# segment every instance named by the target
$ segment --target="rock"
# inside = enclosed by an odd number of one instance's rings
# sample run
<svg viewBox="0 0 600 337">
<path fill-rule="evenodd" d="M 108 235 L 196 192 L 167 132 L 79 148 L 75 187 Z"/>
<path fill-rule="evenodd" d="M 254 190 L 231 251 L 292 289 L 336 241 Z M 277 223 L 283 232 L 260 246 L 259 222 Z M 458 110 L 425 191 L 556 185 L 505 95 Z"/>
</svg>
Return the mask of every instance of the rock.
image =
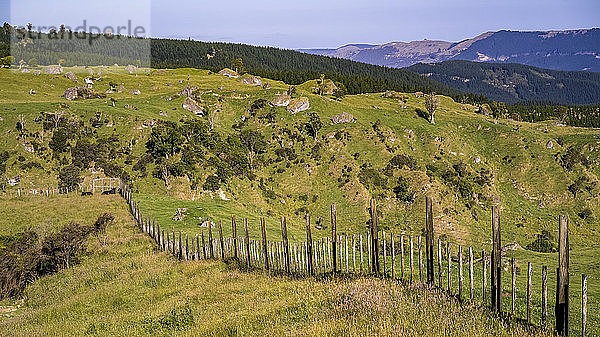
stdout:
<svg viewBox="0 0 600 337">
<path fill-rule="evenodd" d="M 262 86 L 263 83 L 262 82 L 261 78 L 256 76 L 249 76 L 242 78 L 240 81 L 240 83 L 252 85 L 257 86 Z"/>
<path fill-rule="evenodd" d="M 39 70 L 35 70 L 34 72 L 33 70 L 33 75 L 36 76 L 37 76 L 41 75 L 41 71 Z"/>
<path fill-rule="evenodd" d="M 64 75 L 67 78 L 71 80 L 77 80 L 77 76 L 71 71 L 70 71 Z"/>
<path fill-rule="evenodd" d="M 395 91 L 389 91 L 389 90 L 385 92 L 382 95 L 383 98 L 402 99 L 403 97 L 403 95 Z"/>
<path fill-rule="evenodd" d="M 102 76 L 103 74 L 102 70 L 101 72 L 100 70 L 97 74 L 98 76 Z"/>
<path fill-rule="evenodd" d="M 44 69 L 46 74 L 52 74 L 57 75 L 62 73 L 63 72 L 63 68 L 62 66 L 52 65 L 53 66 L 49 66 Z"/>
<path fill-rule="evenodd" d="M 415 92 L 415 94 L 414 94 L 416 98 L 418 98 L 423 97 L 424 93 L 419 91 L 420 92 Z"/>
<path fill-rule="evenodd" d="M 219 76 L 220 75 L 226 76 L 232 78 L 238 78 L 240 77 L 239 74 L 232 70 L 227 68 L 225 68 L 218 72 Z"/>
<path fill-rule="evenodd" d="M 546 145 L 546 148 L 549 149 L 554 149 L 554 146 L 552 141 L 550 139 Z"/>
<path fill-rule="evenodd" d="M 202 115 L 204 112 L 197 102 L 192 99 L 188 97 L 186 97 L 182 105 L 183 108 L 197 115 Z"/>
<path fill-rule="evenodd" d="M 86 84 L 88 84 L 93 85 L 94 83 L 93 79 L 90 77 L 86 77 L 85 80 L 84 80 Z"/>
<path fill-rule="evenodd" d="M 122 93 L 125 89 L 126 88 L 122 85 L 119 85 L 118 90 L 117 88 L 117 93 Z"/>
<path fill-rule="evenodd" d="M 92 90 L 88 88 L 84 87 L 73 87 L 67 89 L 63 95 L 64 98 L 68 100 L 85 99 L 106 98 L 106 94 L 100 93 L 96 93 Z"/>
<path fill-rule="evenodd" d="M 128 65 L 125 69 L 127 71 L 131 74 L 132 74 L 136 71 L 136 67 L 132 65 Z"/>
<path fill-rule="evenodd" d="M 353 122 L 355 120 L 354 119 L 353 115 L 346 112 L 342 112 L 344 113 L 332 116 L 332 120 L 334 124 L 349 123 Z"/>
<path fill-rule="evenodd" d="M 179 93 L 180 96 L 189 97 L 191 97 L 192 96 L 194 91 L 198 89 L 198 87 L 192 86 L 191 86 L 188 84 L 186 84 L 182 90 Z"/>
<path fill-rule="evenodd" d="M 106 94 L 111 94 L 115 92 L 110 88 L 105 91 Z"/>
<path fill-rule="evenodd" d="M 291 96 L 290 96 L 286 94 L 281 94 L 271 101 L 270 104 L 273 106 L 288 106 L 291 100 Z"/>
<path fill-rule="evenodd" d="M 310 108 L 309 99 L 306 97 L 302 97 L 300 98 L 296 98 L 291 100 L 288 105 L 286 110 L 292 114 L 308 110 Z"/>
<path fill-rule="evenodd" d="M 8 179 L 7 182 L 10 186 L 14 186 L 19 184 L 20 182 L 20 177 L 18 176 L 15 177 L 11 179 Z"/>
<path fill-rule="evenodd" d="M 183 213 L 187 211 L 187 208 L 177 208 L 176 213 L 173 217 L 172 219 L 175 221 L 182 221 L 186 215 L 186 214 Z"/>
<path fill-rule="evenodd" d="M 34 147 L 29 145 L 25 145 L 24 147 L 24 151 L 31 153 L 34 153 L 35 152 Z"/>
<path fill-rule="evenodd" d="M 140 90 L 136 89 L 133 89 L 129 91 L 130 94 L 137 95 L 141 94 Z"/>
<path fill-rule="evenodd" d="M 478 156 L 474 158 L 474 163 L 478 164 L 481 163 L 481 158 Z"/>
<path fill-rule="evenodd" d="M 263 89 L 268 90 L 272 88 L 272 86 L 269 82 L 265 82 L 263 86 Z"/>
<path fill-rule="evenodd" d="M 518 250 L 522 250 L 523 248 L 516 242 L 510 242 L 502 247 L 502 250 L 503 252 L 511 250 L 511 251 Z"/>
</svg>

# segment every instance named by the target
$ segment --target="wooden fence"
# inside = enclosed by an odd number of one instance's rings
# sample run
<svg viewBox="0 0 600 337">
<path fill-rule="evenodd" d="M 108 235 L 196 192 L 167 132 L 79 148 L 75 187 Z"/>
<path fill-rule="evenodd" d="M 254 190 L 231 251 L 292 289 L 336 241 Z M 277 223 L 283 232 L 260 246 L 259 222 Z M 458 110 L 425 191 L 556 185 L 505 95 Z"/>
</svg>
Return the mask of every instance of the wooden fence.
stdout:
<svg viewBox="0 0 600 337">
<path fill-rule="evenodd" d="M 246 267 L 301 277 L 348 275 L 369 275 L 399 281 L 420 283 L 426 286 L 443 289 L 461 301 L 479 301 L 507 319 L 516 320 L 550 329 L 550 312 L 554 311 L 554 330 L 559 335 L 568 335 L 570 330 L 578 330 L 578 335 L 590 336 L 587 319 L 588 307 L 587 293 L 589 276 L 577 275 L 581 280 L 581 296 L 580 310 L 581 324 L 578 329 L 570 329 L 569 290 L 569 274 L 568 217 L 561 216 L 559 222 L 559 267 L 556 271 L 556 295 L 554 308 L 549 310 L 548 293 L 548 266 L 540 266 L 539 301 L 533 293 L 533 263 L 527 263 L 527 277 L 525 298 L 518 293 L 517 272 L 519 261 L 503 256 L 501 242 L 500 206 L 493 206 L 492 215 L 493 249 L 489 252 L 483 250 L 478 252 L 473 249 L 435 238 L 431 197 L 426 197 L 425 224 L 425 239 L 420 235 L 398 235 L 378 229 L 377 205 L 374 199 L 370 205 L 370 224 L 368 232 L 338 235 L 336 205 L 331 207 L 331 236 L 313 239 L 310 215 L 306 214 L 306 240 L 298 242 L 289 242 L 287 232 L 287 218 L 281 217 L 281 240 L 275 241 L 267 240 L 265 219 L 261 218 L 258 228 L 260 232 L 259 239 L 250 238 L 247 219 L 242 219 L 243 235 L 238 235 L 238 222 L 234 214 L 231 218 L 231 236 L 223 236 L 223 224 L 221 220 L 192 237 L 163 227 L 152 218 L 143 215 L 128 186 L 121 183 L 120 193 L 128 202 L 132 214 L 140 228 L 154 240 L 161 251 L 167 252 L 181 260 L 216 259 L 235 259 Z M 534 299 L 539 310 L 539 324 L 535 324 L 533 319 Z M 503 304 L 503 297 L 509 297 L 511 302 Z M 600 333 L 600 327 L 595 327 L 594 335 Z M 503 282 L 509 282 L 510 287 L 502 286 Z"/>
<path fill-rule="evenodd" d="M 115 192 L 120 187 L 121 183 L 119 178 L 99 178 L 94 180 L 88 184 L 81 184 L 77 187 L 73 188 L 67 187 L 62 187 L 49 186 L 25 188 L 20 187 L 4 190 L 0 195 L 11 197 L 18 197 L 31 195 L 36 196 L 52 196 L 60 194 L 85 193 L 93 194 L 106 192 L 114 189 Z"/>
</svg>

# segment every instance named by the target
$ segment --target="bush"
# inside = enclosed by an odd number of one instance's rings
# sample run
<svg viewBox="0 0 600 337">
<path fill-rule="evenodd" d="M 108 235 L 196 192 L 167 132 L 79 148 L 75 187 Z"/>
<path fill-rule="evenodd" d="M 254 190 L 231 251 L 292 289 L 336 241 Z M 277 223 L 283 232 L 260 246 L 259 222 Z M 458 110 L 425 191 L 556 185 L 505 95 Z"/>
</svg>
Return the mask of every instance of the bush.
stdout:
<svg viewBox="0 0 600 337">
<path fill-rule="evenodd" d="M 528 250 L 544 253 L 549 253 L 556 252 L 557 248 L 553 242 L 553 238 L 550 232 L 544 229 L 540 234 L 538 234 L 536 239 L 525 247 Z"/>
<path fill-rule="evenodd" d="M 218 190 L 221 186 L 221 184 L 220 180 L 217 176 L 213 175 L 211 175 L 206 178 L 204 185 L 203 183 L 203 190 L 213 191 L 213 192 Z"/>
<path fill-rule="evenodd" d="M 411 170 L 413 170 L 417 167 L 417 163 L 415 159 L 409 155 L 400 154 L 391 158 L 388 164 L 390 168 L 402 168 L 406 167 Z"/>
<path fill-rule="evenodd" d="M 584 220 L 588 221 L 592 219 L 592 212 L 589 208 L 585 208 L 580 212 L 578 214 L 579 217 Z"/>
<path fill-rule="evenodd" d="M 59 189 L 67 189 L 72 190 L 76 189 L 83 180 L 80 176 L 80 172 L 79 168 L 73 165 L 69 165 L 62 168 L 59 173 Z"/>
</svg>

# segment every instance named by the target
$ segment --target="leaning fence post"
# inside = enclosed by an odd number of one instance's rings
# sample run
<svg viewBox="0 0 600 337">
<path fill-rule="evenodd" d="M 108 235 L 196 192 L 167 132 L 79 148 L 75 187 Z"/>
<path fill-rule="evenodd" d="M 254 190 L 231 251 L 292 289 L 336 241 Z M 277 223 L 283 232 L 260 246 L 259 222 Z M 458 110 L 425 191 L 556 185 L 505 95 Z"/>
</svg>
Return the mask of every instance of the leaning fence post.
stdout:
<svg viewBox="0 0 600 337">
<path fill-rule="evenodd" d="M 556 306 L 555 310 L 556 320 L 556 330 L 559 335 L 567 336 L 569 333 L 569 252 L 568 229 L 568 215 L 561 215 L 559 218 L 559 267 L 557 271 L 557 277 Z"/>
<path fill-rule="evenodd" d="M 483 272 L 482 293 L 484 307 L 487 303 L 487 263 L 486 254 L 485 250 L 483 251 L 482 252 L 482 266 Z"/>
<path fill-rule="evenodd" d="M 501 256 L 501 244 L 500 221 L 500 206 L 495 204 L 492 208 L 492 218 L 493 240 L 492 263 L 491 273 L 492 279 L 491 289 L 492 301 L 492 309 L 501 312 L 501 273 L 502 269 Z"/>
<path fill-rule="evenodd" d="M 583 274 L 582 277 L 582 336 L 585 337 L 587 334 L 587 275 Z"/>
<path fill-rule="evenodd" d="M 264 258 L 264 266 L 265 270 L 269 270 L 270 266 L 269 263 L 269 259 L 267 245 L 266 228 L 265 221 L 264 217 L 261 217 L 260 221 L 261 221 L 262 242 L 262 247 Z"/>
<path fill-rule="evenodd" d="M 221 258 L 223 260 L 225 260 L 225 253 L 223 235 L 221 221 L 221 220 L 218 221 L 219 231 L 220 248 Z"/>
<path fill-rule="evenodd" d="M 287 230 L 286 219 L 285 217 L 281 217 L 281 223 L 282 237 L 284 254 L 285 264 L 285 272 L 290 275 L 290 267 L 291 269 L 290 262 L 290 249 L 288 239 Z"/>
<path fill-rule="evenodd" d="M 422 241 L 422 237 L 420 234 L 418 237 L 418 241 L 419 259 L 419 282 L 422 283 L 424 282 L 423 267 L 423 256 Z"/>
<path fill-rule="evenodd" d="M 434 233 L 433 222 L 432 201 L 432 197 L 427 195 L 426 200 L 426 244 L 427 266 L 427 282 L 430 286 L 434 286 Z"/>
<path fill-rule="evenodd" d="M 516 262 L 514 258 L 511 258 L 511 264 L 512 284 L 511 297 L 512 301 L 511 310 L 511 314 L 514 316 L 516 308 Z"/>
<path fill-rule="evenodd" d="M 371 203 L 370 211 L 371 219 L 371 234 L 372 244 L 371 246 L 373 251 L 372 258 L 373 259 L 372 263 L 373 273 L 379 277 L 380 271 L 379 253 L 378 236 L 378 221 L 376 204 L 376 200 L 372 198 Z"/>
<path fill-rule="evenodd" d="M 337 254 L 337 235 L 336 230 L 337 232 L 336 223 L 336 204 L 332 204 L 331 207 L 331 228 L 332 246 L 333 273 L 336 274 L 338 270 L 337 269 L 337 261 L 338 263 Z"/>
<path fill-rule="evenodd" d="M 542 326 L 543 327 L 545 328 L 547 324 L 547 266 L 545 265 L 543 266 L 542 267 L 542 297 L 541 302 L 542 300 L 542 306 L 541 310 L 542 310 L 541 316 Z"/>
<path fill-rule="evenodd" d="M 235 215 L 235 214 L 232 214 L 232 228 L 233 248 L 233 254 L 235 259 L 239 258 L 238 257 L 238 253 L 237 230 Z"/>
<path fill-rule="evenodd" d="M 473 301 L 474 297 L 474 278 L 473 259 L 473 251 L 472 247 L 469 247 L 469 277 L 470 297 L 470 301 Z"/>
<path fill-rule="evenodd" d="M 531 302 L 532 282 L 532 263 L 528 261 L 527 292 L 527 323 L 531 325 Z"/>
<path fill-rule="evenodd" d="M 308 270 L 308 274 L 312 276 L 314 274 L 313 265 L 313 246 L 311 230 L 310 223 L 310 214 L 306 212 L 305 216 L 306 222 L 307 244 L 307 248 Z"/>
<path fill-rule="evenodd" d="M 212 232 L 212 221 L 208 221 L 208 229 L 209 227 L 208 233 L 209 237 L 208 240 L 209 246 L 209 250 L 210 258 L 213 259 L 214 259 L 214 250 Z"/>
</svg>

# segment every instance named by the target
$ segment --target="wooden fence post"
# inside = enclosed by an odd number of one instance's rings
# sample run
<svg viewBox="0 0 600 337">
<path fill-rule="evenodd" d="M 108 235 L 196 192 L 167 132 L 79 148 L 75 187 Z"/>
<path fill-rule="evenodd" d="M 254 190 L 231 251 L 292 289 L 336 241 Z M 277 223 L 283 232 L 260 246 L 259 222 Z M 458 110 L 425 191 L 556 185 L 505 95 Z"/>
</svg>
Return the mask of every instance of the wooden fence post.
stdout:
<svg viewBox="0 0 600 337">
<path fill-rule="evenodd" d="M 310 223 L 310 214 L 307 212 L 305 215 L 306 224 L 307 242 L 306 240 L 307 245 L 307 249 L 308 269 L 308 274 L 312 276 L 314 273 L 313 248 L 313 244 Z"/>
<path fill-rule="evenodd" d="M 219 237 L 220 245 L 220 251 L 221 259 L 224 260 L 225 258 L 225 253 L 223 235 L 221 221 L 222 220 L 218 220 Z"/>
<path fill-rule="evenodd" d="M 201 231 L 202 245 L 203 259 L 207 260 L 207 254 L 205 241 L 204 230 L 202 229 Z"/>
<path fill-rule="evenodd" d="M 360 248 L 360 272 L 363 273 L 363 238 L 362 234 L 363 233 L 359 234 Z"/>
<path fill-rule="evenodd" d="M 395 279 L 396 275 L 395 274 L 395 245 L 394 238 L 395 234 L 391 233 L 391 275 L 392 279 Z"/>
<path fill-rule="evenodd" d="M 462 246 L 459 245 L 458 253 L 459 257 L 459 299 L 463 300 L 462 299 L 463 291 L 463 279 L 464 281 L 463 272 L 463 257 Z"/>
<path fill-rule="evenodd" d="M 179 231 L 179 235 L 178 250 L 178 256 L 179 260 L 182 260 L 183 258 L 183 252 L 182 237 L 182 233 L 183 232 Z"/>
<path fill-rule="evenodd" d="M 244 246 L 246 257 L 247 266 L 250 267 L 251 265 L 250 245 L 248 228 L 247 219 L 245 218 L 243 219 L 244 233 Z"/>
<path fill-rule="evenodd" d="M 430 286 L 434 286 L 434 230 L 433 226 L 432 197 L 427 195 L 426 200 L 426 240 L 427 268 L 427 282 Z"/>
<path fill-rule="evenodd" d="M 557 280 L 556 303 L 555 313 L 556 317 L 556 330 L 558 335 L 568 336 L 569 332 L 569 251 L 568 228 L 568 216 L 562 214 L 559 218 L 559 267 L 557 271 Z"/>
<path fill-rule="evenodd" d="M 542 301 L 541 315 L 542 327 L 546 328 L 547 322 L 547 266 L 545 265 L 543 266 L 542 267 L 542 297 L 541 301 Z"/>
<path fill-rule="evenodd" d="M 336 230 L 337 232 L 336 225 L 336 204 L 332 204 L 331 207 L 331 228 L 332 246 L 333 271 L 334 275 L 338 272 L 337 268 L 337 235 Z"/>
<path fill-rule="evenodd" d="M 235 214 L 232 214 L 232 228 L 233 248 L 233 254 L 235 259 L 238 259 L 238 243 L 237 230 Z"/>
<path fill-rule="evenodd" d="M 469 247 L 469 277 L 470 297 L 470 301 L 474 301 L 474 276 L 473 255 L 473 251 L 472 247 Z"/>
<path fill-rule="evenodd" d="M 266 227 L 265 221 L 264 217 L 261 217 L 261 222 L 262 242 L 262 246 L 264 262 L 264 269 L 268 271 L 270 268 L 268 252 L 267 246 Z"/>
<path fill-rule="evenodd" d="M 583 337 L 587 336 L 587 275 L 583 274 L 582 277 L 582 335 Z"/>
<path fill-rule="evenodd" d="M 419 259 L 419 279 L 420 283 L 423 283 L 424 282 L 423 263 L 423 256 L 422 241 L 422 237 L 420 234 L 418 237 L 418 241 Z"/>
<path fill-rule="evenodd" d="M 377 213 L 376 200 L 372 198 L 371 203 L 370 211 L 371 219 L 371 233 L 372 245 L 371 243 L 372 251 L 372 266 L 373 270 L 372 270 L 375 275 L 379 276 L 380 272 L 379 250 L 378 239 L 378 218 Z"/>
<path fill-rule="evenodd" d="M 442 243 L 441 239 L 438 239 L 438 270 L 439 286 L 441 290 L 443 287 L 443 275 L 442 271 L 443 265 L 442 244 Z"/>
<path fill-rule="evenodd" d="M 483 251 L 482 252 L 482 264 L 483 274 L 482 279 L 483 277 L 482 288 L 482 294 L 484 307 L 487 303 L 487 261 L 486 254 L 485 250 Z"/>
<path fill-rule="evenodd" d="M 291 270 L 290 261 L 290 249 L 288 239 L 287 230 L 286 219 L 285 217 L 281 217 L 281 223 L 282 237 L 284 254 L 285 264 L 285 272 L 289 275 Z"/>
<path fill-rule="evenodd" d="M 348 273 L 349 269 L 349 262 L 348 245 L 348 238 L 347 234 L 344 235 L 345 245 L 345 255 L 346 269 L 346 273 Z"/>
<path fill-rule="evenodd" d="M 209 250 L 210 258 L 213 259 L 214 259 L 214 250 L 212 232 L 212 221 L 208 221 L 208 229 L 209 227 L 208 233 L 209 237 L 208 240 L 209 246 Z"/>
<path fill-rule="evenodd" d="M 387 252 L 385 230 L 383 230 L 382 233 L 382 239 L 383 257 L 383 276 L 384 278 L 387 277 Z"/>
<path fill-rule="evenodd" d="M 410 239 L 410 281 L 412 284 L 414 277 L 414 248 L 413 237 L 411 234 Z"/>
<path fill-rule="evenodd" d="M 452 293 L 452 266 L 451 249 L 451 245 L 449 241 L 447 244 L 447 256 L 448 276 L 448 292 L 451 293 Z"/>
<path fill-rule="evenodd" d="M 511 297 L 512 301 L 511 310 L 511 314 L 514 316 L 516 308 L 516 262 L 514 258 L 511 258 L 511 268 L 512 280 Z"/>
<path fill-rule="evenodd" d="M 527 288 L 527 323 L 531 325 L 531 302 L 532 282 L 532 263 L 528 261 Z"/>
<path fill-rule="evenodd" d="M 491 286 L 492 304 L 492 309 L 501 313 L 502 308 L 501 303 L 501 278 L 502 266 L 501 249 L 500 216 L 500 206 L 495 204 L 492 208 L 492 218 L 493 240 L 492 263 L 491 272 L 492 282 Z"/>
<path fill-rule="evenodd" d="M 401 239 L 400 243 L 401 255 L 401 267 L 400 278 L 403 279 L 404 279 L 405 260 L 404 246 L 404 235 L 401 235 L 400 239 Z"/>
</svg>

